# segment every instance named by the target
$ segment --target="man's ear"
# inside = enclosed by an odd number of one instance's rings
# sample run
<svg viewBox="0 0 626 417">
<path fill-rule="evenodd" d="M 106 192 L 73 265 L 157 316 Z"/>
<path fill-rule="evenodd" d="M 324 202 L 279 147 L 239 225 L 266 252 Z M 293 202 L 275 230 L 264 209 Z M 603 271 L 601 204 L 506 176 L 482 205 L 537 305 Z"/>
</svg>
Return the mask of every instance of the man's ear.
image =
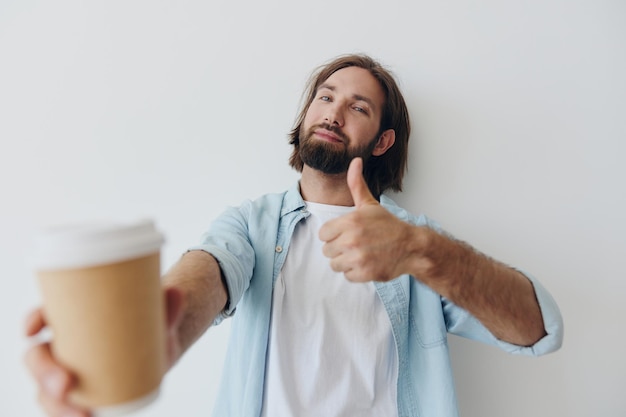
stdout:
<svg viewBox="0 0 626 417">
<path fill-rule="evenodd" d="M 383 132 L 379 138 L 377 143 L 375 147 L 372 152 L 372 156 L 379 156 L 384 154 L 388 149 L 392 147 L 395 142 L 395 130 L 389 129 Z"/>
</svg>

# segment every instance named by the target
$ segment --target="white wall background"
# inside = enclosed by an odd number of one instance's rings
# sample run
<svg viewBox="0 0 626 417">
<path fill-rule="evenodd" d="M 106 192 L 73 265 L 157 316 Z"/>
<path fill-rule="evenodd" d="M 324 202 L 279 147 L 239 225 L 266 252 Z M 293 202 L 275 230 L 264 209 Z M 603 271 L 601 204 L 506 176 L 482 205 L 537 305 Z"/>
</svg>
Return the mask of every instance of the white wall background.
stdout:
<svg viewBox="0 0 626 417">
<path fill-rule="evenodd" d="M 70 221 L 120 215 L 149 215 L 168 236 L 162 267 L 168 268 L 188 245 L 194 244 L 210 221 L 227 206 L 266 192 L 283 190 L 298 177 L 287 166 L 287 135 L 295 115 L 304 83 L 314 66 L 345 52 L 366 52 L 382 60 L 397 74 L 410 107 L 414 130 L 406 192 L 396 198 L 412 211 L 428 213 L 456 235 L 497 258 L 524 268 L 539 277 L 561 305 L 566 324 L 565 344 L 560 352 L 538 359 L 508 356 L 498 350 L 455 338 L 450 339 L 463 417 L 511 416 L 626 416 L 625 302 L 626 214 L 626 76 L 626 3 L 620 0 L 522 1 L 286 1 L 60 1 L 0 1 L 0 263 L 2 270 L 0 297 L 2 343 L 0 359 L 0 416 L 40 416 L 34 388 L 21 363 L 27 342 L 22 335 L 23 315 L 39 302 L 38 288 L 26 261 L 32 236 L 40 227 Z M 229 329 L 227 324 L 211 330 L 166 378 L 160 399 L 140 416 L 207 416 L 214 401 Z"/>
</svg>

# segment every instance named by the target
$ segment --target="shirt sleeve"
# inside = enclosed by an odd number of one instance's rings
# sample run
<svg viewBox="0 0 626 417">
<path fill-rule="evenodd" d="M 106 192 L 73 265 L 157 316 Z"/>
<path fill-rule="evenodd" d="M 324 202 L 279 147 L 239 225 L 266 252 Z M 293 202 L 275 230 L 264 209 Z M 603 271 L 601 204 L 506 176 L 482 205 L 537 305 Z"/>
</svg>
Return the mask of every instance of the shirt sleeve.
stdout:
<svg viewBox="0 0 626 417">
<path fill-rule="evenodd" d="M 244 203 L 241 207 L 228 209 L 213 222 L 206 233 L 204 233 L 200 244 L 189 248 L 189 250 L 201 250 L 210 254 L 217 260 L 226 283 L 228 294 L 228 302 L 224 309 L 214 320 L 213 325 L 217 325 L 226 318 L 234 314 L 236 306 L 249 286 L 255 263 L 255 254 L 248 233 L 248 223 L 249 203 Z"/>
<path fill-rule="evenodd" d="M 557 350 L 562 346 L 564 328 L 561 313 L 556 303 L 548 291 L 533 277 L 523 271 L 519 271 L 529 279 L 533 286 L 541 312 L 546 335 L 531 346 L 521 346 L 509 343 L 498 339 L 473 316 L 447 299 L 442 298 L 443 307 L 447 328 L 450 333 L 496 346 L 510 353 L 532 356 L 540 356 Z"/>
</svg>

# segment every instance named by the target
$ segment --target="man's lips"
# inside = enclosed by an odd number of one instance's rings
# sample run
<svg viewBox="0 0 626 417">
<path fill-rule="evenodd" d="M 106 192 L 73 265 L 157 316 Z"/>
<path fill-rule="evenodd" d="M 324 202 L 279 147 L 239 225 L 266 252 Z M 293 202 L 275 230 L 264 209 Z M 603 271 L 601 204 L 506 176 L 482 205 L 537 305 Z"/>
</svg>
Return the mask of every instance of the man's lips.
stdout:
<svg viewBox="0 0 626 417">
<path fill-rule="evenodd" d="M 319 129 L 314 130 L 314 134 L 320 138 L 327 141 L 332 142 L 339 143 L 343 143 L 344 141 L 340 136 L 335 133 L 323 128 L 319 128 Z"/>
</svg>

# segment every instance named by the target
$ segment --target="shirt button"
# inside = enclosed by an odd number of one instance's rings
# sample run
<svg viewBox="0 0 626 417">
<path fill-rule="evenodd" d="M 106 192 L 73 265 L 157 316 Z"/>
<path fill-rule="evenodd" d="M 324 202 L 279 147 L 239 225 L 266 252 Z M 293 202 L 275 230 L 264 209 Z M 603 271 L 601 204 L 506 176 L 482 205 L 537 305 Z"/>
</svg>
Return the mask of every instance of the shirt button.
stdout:
<svg viewBox="0 0 626 417">
<path fill-rule="evenodd" d="M 283 249 L 281 246 L 276 246 L 275 250 L 277 253 L 281 253 Z"/>
</svg>

